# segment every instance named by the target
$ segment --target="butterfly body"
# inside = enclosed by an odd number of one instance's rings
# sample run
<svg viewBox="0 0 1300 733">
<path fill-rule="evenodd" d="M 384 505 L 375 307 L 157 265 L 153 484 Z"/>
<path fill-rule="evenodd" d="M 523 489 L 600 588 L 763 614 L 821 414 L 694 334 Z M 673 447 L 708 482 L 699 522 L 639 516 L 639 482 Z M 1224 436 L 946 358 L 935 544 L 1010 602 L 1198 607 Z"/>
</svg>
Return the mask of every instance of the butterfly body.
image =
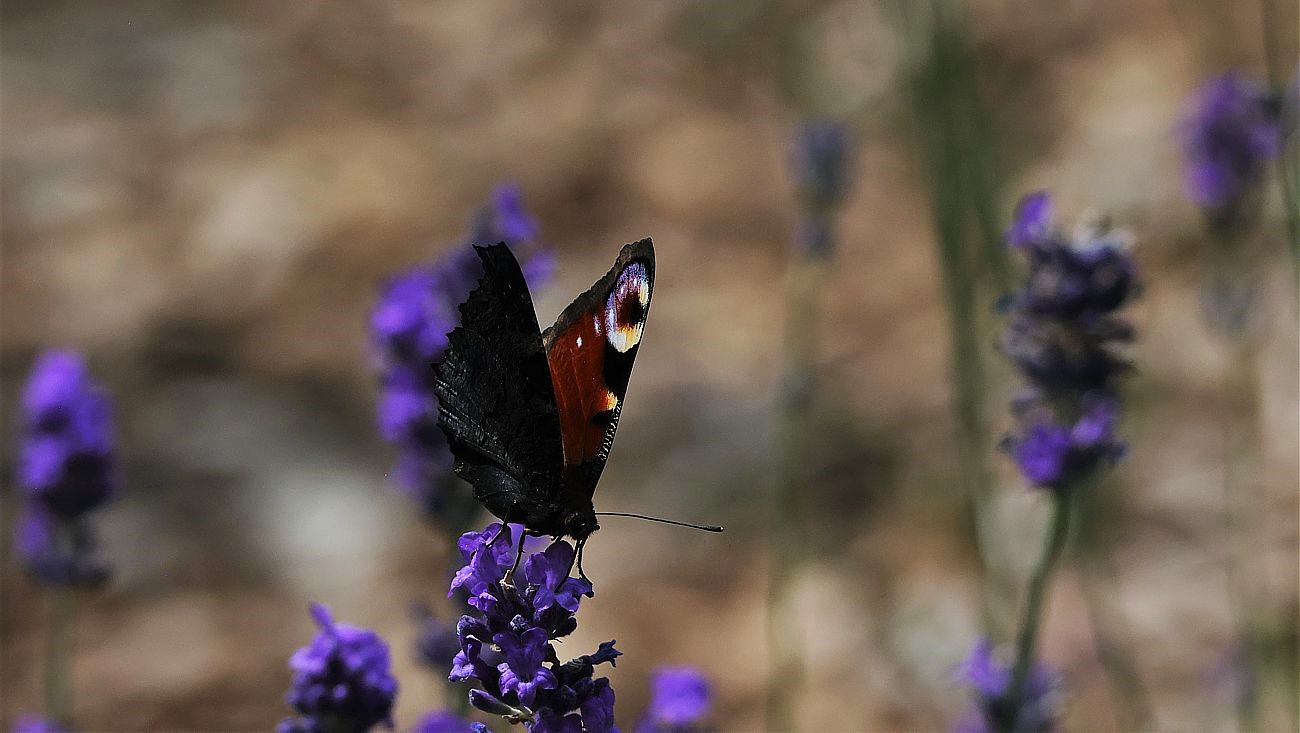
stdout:
<svg viewBox="0 0 1300 733">
<path fill-rule="evenodd" d="M 654 251 L 649 238 L 625 246 L 610 272 L 576 298 L 544 333 L 538 326 L 530 295 L 517 261 L 504 244 L 475 248 L 484 265 L 484 275 L 461 309 L 461 324 L 449 334 L 449 346 L 442 362 L 434 366 L 440 426 L 449 439 L 456 474 L 472 484 L 475 497 L 494 515 L 506 522 L 523 524 L 530 534 L 573 537 L 580 544 L 599 527 L 591 498 L 610 452 L 653 291 Z"/>
</svg>

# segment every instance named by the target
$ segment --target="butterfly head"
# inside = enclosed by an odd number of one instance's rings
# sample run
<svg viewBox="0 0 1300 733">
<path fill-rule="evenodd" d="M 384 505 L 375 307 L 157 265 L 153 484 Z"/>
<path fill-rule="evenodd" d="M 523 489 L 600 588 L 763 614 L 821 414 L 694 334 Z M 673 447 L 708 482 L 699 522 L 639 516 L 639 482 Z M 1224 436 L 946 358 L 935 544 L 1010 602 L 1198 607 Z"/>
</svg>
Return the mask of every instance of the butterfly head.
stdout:
<svg viewBox="0 0 1300 733">
<path fill-rule="evenodd" d="M 600 528 L 593 511 L 583 512 L 579 511 L 567 514 L 564 520 L 565 532 L 579 542 L 585 541 L 588 536 Z"/>
</svg>

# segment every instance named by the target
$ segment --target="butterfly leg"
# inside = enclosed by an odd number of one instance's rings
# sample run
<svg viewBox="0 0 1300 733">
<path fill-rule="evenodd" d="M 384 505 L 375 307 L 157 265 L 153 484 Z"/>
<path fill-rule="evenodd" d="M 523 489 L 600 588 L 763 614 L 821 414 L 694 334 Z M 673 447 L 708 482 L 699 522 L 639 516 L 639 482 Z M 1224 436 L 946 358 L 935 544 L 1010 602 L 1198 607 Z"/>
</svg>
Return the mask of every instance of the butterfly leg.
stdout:
<svg viewBox="0 0 1300 733">
<path fill-rule="evenodd" d="M 513 579 L 523 555 L 525 542 L 528 534 L 522 533 L 518 545 L 516 555 L 513 563 L 510 569 L 504 577 L 504 581 L 508 583 L 513 583 Z"/>
<path fill-rule="evenodd" d="M 586 541 L 585 539 L 578 542 L 577 541 L 576 562 L 580 579 L 591 583 L 585 575 L 582 564 L 583 553 L 585 548 Z"/>
</svg>

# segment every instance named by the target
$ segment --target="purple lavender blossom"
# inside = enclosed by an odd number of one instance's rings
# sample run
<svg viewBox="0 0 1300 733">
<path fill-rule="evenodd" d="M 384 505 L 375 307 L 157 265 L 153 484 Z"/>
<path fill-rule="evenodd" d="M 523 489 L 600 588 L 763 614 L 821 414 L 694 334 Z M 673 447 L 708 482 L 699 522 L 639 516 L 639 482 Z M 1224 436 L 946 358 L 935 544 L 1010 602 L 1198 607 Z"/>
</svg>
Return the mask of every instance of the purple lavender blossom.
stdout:
<svg viewBox="0 0 1300 733">
<path fill-rule="evenodd" d="M 848 188 L 849 168 L 849 136 L 845 127 L 840 123 L 830 120 L 808 120 L 799 129 L 794 145 L 792 164 L 797 190 L 811 208 L 830 209 L 841 201 Z"/>
<path fill-rule="evenodd" d="M 109 576 L 109 568 L 96 555 L 97 541 L 87 515 L 109 501 L 117 489 L 117 474 L 111 406 L 104 392 L 93 382 L 81 356 L 69 351 L 48 351 L 38 357 L 22 392 L 17 479 L 26 502 L 14 527 L 13 547 L 18 558 L 32 577 L 46 584 L 91 587 L 103 584 Z"/>
<path fill-rule="evenodd" d="M 1052 235 L 1051 228 L 1054 224 L 1054 208 L 1050 195 L 1044 191 L 1037 191 L 1024 196 L 1018 204 L 1012 225 L 1007 235 L 1008 244 L 1013 248 L 1018 249 L 1026 248 L 1037 242 L 1044 241 Z"/>
<path fill-rule="evenodd" d="M 1012 406 L 1022 428 L 1006 442 L 1024 478 L 1038 487 L 1062 488 L 1123 455 L 1125 445 L 1115 437 L 1120 412 L 1116 392 L 1117 380 L 1130 368 L 1117 349 L 1133 339 L 1132 328 L 1117 315 L 1137 292 L 1137 274 L 1123 237 L 1099 226 L 1068 237 L 1054 225 L 1051 198 L 1039 191 L 1023 198 L 1008 236 L 1009 244 L 1024 254 L 1030 266 L 1024 285 L 1006 300 L 1008 318 L 1000 349 L 1015 363 L 1029 384 Z"/>
<path fill-rule="evenodd" d="M 104 504 L 114 493 L 116 478 L 111 406 L 107 398 L 92 381 L 81 357 L 70 351 L 49 351 L 37 358 L 22 394 L 22 430 L 18 471 L 19 482 L 29 498 L 38 501 L 51 513 L 62 519 L 74 519 Z"/>
<path fill-rule="evenodd" d="M 397 682 L 391 673 L 388 646 L 374 631 L 335 623 L 327 608 L 319 604 L 311 604 L 311 614 L 320 629 L 311 644 L 296 651 L 290 659 L 289 665 L 294 674 L 292 684 L 285 700 L 303 717 L 283 720 L 276 729 L 281 733 L 314 733 L 335 730 L 368 731 L 378 724 L 393 728 L 391 712 L 397 691 Z"/>
<path fill-rule="evenodd" d="M 457 626 L 460 649 L 452 662 L 451 682 L 474 681 L 479 687 L 470 691 L 469 700 L 475 708 L 525 726 L 533 733 L 573 732 L 605 733 L 614 729 L 613 714 L 614 694 L 606 678 L 593 678 L 595 665 L 611 663 L 620 655 L 612 641 L 600 644 L 597 651 L 560 664 L 553 642 L 574 632 L 580 599 L 594 595 L 589 582 L 569 576 L 575 554 L 570 544 L 558 539 L 543 551 L 528 553 L 520 573 L 507 580 L 518 543 L 523 542 L 522 528 L 494 523 L 483 531 L 465 533 L 457 544 L 467 564 L 454 576 L 449 594 L 466 593 L 472 611 L 461 618 Z"/>
<path fill-rule="evenodd" d="M 636 733 L 698 733 L 712 729 L 706 724 L 712 697 L 709 682 L 700 670 L 686 666 L 669 666 L 658 668 L 653 672 L 651 682 L 651 700 L 646 715 L 637 726 Z"/>
<path fill-rule="evenodd" d="M 1006 699 L 1011 683 L 1011 667 L 995 658 L 992 646 L 987 640 L 981 640 L 975 646 L 968 657 L 958 668 L 958 678 L 973 689 L 976 699 L 976 710 L 959 720 L 954 729 L 955 733 L 988 733 L 1004 730 L 1007 718 L 1018 706 Z M 1055 728 L 1056 701 L 1054 693 L 1056 682 L 1052 673 L 1040 665 L 1035 665 L 1027 678 L 1014 729 L 1016 733 L 1047 733 Z"/>
<path fill-rule="evenodd" d="M 1217 216 L 1230 213 L 1250 189 L 1259 182 L 1268 164 L 1278 156 L 1281 148 L 1280 101 L 1260 84 L 1238 73 L 1230 72 L 1210 81 L 1195 94 L 1190 103 L 1182 125 L 1185 164 L 1184 185 L 1187 195 L 1193 202 Z"/>
<path fill-rule="evenodd" d="M 67 733 L 66 729 L 56 723 L 34 715 L 20 715 L 15 722 L 11 730 L 14 733 Z"/>
<path fill-rule="evenodd" d="M 379 429 L 384 439 L 398 446 L 399 454 L 394 474 L 397 485 L 419 503 L 426 516 L 439 517 L 458 532 L 476 508 L 472 499 L 459 503 L 449 500 L 452 460 L 442 432 L 437 428 L 437 401 L 432 389 L 432 364 L 440 359 L 448 344 L 447 336 L 459 320 L 458 305 L 465 300 L 481 274 L 481 263 L 469 245 L 505 241 L 520 258 L 530 285 L 538 286 L 550 276 L 553 259 L 537 244 L 538 223 L 524 208 L 519 187 L 506 183 L 495 190 L 491 205 L 476 213 L 464 243 L 436 263 L 416 266 L 391 278 L 384 286 L 370 318 L 371 335 L 381 362 L 381 392 L 378 408 Z"/>
<path fill-rule="evenodd" d="M 426 714 L 410 729 L 410 733 L 491 733 L 484 724 L 476 722 L 470 722 L 453 713 L 445 711 L 433 711 Z"/>
<path fill-rule="evenodd" d="M 847 129 L 840 123 L 828 120 L 810 120 L 802 125 L 796 137 L 792 153 L 792 164 L 795 186 L 803 203 L 804 213 L 798 225 L 795 241 L 800 250 L 812 256 L 827 257 L 833 248 L 832 213 L 841 203 L 848 188 L 850 169 L 850 144 Z"/>
</svg>

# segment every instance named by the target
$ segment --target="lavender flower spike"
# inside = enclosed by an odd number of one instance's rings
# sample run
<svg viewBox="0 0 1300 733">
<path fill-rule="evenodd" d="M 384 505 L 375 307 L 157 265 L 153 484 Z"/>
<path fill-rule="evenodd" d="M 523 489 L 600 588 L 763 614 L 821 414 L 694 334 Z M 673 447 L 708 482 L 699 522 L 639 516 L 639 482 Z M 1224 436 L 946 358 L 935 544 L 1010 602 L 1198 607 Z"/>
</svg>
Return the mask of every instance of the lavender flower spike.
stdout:
<svg viewBox="0 0 1300 733">
<path fill-rule="evenodd" d="M 22 400 L 23 421 L 18 472 L 20 482 L 29 498 L 39 501 L 50 513 L 62 519 L 73 520 L 104 504 L 114 493 L 116 478 L 112 410 L 107 398 L 92 381 L 81 357 L 70 351 L 49 351 L 39 357 L 23 389 Z"/>
<path fill-rule="evenodd" d="M 279 733 L 322 733 L 335 730 L 366 732 L 381 723 L 391 729 L 393 725 L 391 712 L 397 691 L 397 682 L 391 673 L 388 645 L 373 631 L 342 624 L 336 624 L 327 608 L 319 604 L 311 604 L 311 614 L 320 629 L 311 644 L 296 651 L 288 663 L 294 673 L 292 685 L 285 700 L 303 717 L 281 721 L 277 729 Z"/>
<path fill-rule="evenodd" d="M 38 357 L 22 392 L 17 479 L 26 502 L 15 527 L 14 552 L 32 577 L 48 585 L 98 586 L 108 579 L 109 568 L 96 557 L 97 541 L 87 515 L 106 504 L 117 491 L 117 466 L 111 404 L 101 389 L 92 380 L 82 357 L 71 351 L 47 351 Z"/>
<path fill-rule="evenodd" d="M 1129 369 L 1118 349 L 1133 338 L 1132 328 L 1117 314 L 1137 293 L 1137 275 L 1124 237 L 1099 227 L 1085 228 L 1071 238 L 1057 229 L 1053 220 L 1051 199 L 1042 191 L 1023 198 L 1008 237 L 1009 244 L 1023 253 L 1030 267 L 1023 286 L 1007 299 L 1008 319 L 1000 347 L 1019 369 L 1028 383 L 1012 406 L 1022 428 L 1006 442 L 1024 478 L 1035 486 L 1060 489 L 1123 455 L 1124 445 L 1115 435 L 1119 413 L 1117 382 Z"/>
<path fill-rule="evenodd" d="M 1280 154 L 1282 127 L 1280 101 L 1260 84 L 1240 74 L 1230 72 L 1208 82 L 1192 99 L 1182 125 L 1185 164 L 1184 185 L 1188 198 L 1217 217 L 1228 215 L 1251 188 L 1261 180 L 1268 163 Z"/>
<path fill-rule="evenodd" d="M 795 185 L 803 204 L 803 214 L 799 222 L 795 240 L 797 247 L 806 254 L 819 258 L 828 256 L 833 248 L 832 214 L 840 205 L 847 190 L 850 174 L 850 144 L 847 129 L 840 123 L 827 120 L 812 120 L 804 123 L 797 134 L 792 153 L 792 166 Z"/>
<path fill-rule="evenodd" d="M 849 171 L 849 134 L 841 123 L 829 120 L 811 120 L 804 123 L 798 132 L 793 151 L 793 166 L 797 189 L 808 207 L 821 210 L 832 208 L 840 202 L 848 189 Z"/>
<path fill-rule="evenodd" d="M 595 666 L 613 662 L 619 655 L 612 641 L 601 644 L 596 652 L 560 664 L 554 642 L 574 632 L 580 599 L 594 595 L 589 582 L 567 576 L 575 555 L 571 545 L 559 539 L 541 552 L 527 553 L 522 574 L 515 573 L 513 585 L 504 581 L 519 543 L 526 541 L 520 528 L 508 528 L 496 522 L 483 531 L 466 533 L 458 544 L 466 563 L 452 582 L 452 591 L 465 590 L 471 611 L 462 617 L 457 627 L 460 650 L 452 661 L 451 682 L 472 681 L 479 686 L 469 692 L 470 704 L 481 711 L 499 716 L 511 723 L 521 723 L 532 733 L 607 733 L 613 730 L 614 693 L 606 678 L 593 678 Z"/>
</svg>

